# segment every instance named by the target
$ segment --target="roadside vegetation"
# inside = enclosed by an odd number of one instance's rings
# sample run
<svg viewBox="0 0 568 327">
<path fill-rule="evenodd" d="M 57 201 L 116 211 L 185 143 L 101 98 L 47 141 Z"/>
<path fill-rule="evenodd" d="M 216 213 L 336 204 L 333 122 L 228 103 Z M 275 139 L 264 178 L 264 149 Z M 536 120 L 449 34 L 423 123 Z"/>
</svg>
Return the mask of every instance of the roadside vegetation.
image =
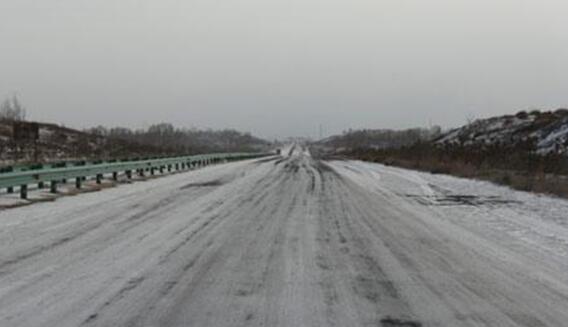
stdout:
<svg viewBox="0 0 568 327">
<path fill-rule="evenodd" d="M 533 111 L 529 113 L 523 111 L 516 114 L 473 121 L 463 127 L 442 133 L 437 129 L 415 129 L 395 132 L 389 131 L 358 131 L 331 138 L 319 143 L 327 152 L 346 157 L 439 174 L 448 174 L 456 176 L 490 181 L 520 190 L 552 194 L 568 198 L 568 110 L 560 109 L 553 112 Z M 383 136 L 377 140 L 377 135 Z"/>
<path fill-rule="evenodd" d="M 66 161 L 126 159 L 186 155 L 223 152 L 254 152 L 266 150 L 271 143 L 254 136 L 234 130 L 205 130 L 182 128 L 177 128 L 168 123 L 159 123 L 146 128 L 136 129 L 100 126 L 84 130 L 78 130 L 55 124 L 40 122 L 26 121 L 26 109 L 16 97 L 11 97 L 0 104 L 0 166 Z"/>
<path fill-rule="evenodd" d="M 531 148 L 499 146 L 484 148 L 457 145 L 453 146 L 440 147 L 428 142 L 421 142 L 407 147 L 386 149 L 354 149 L 345 153 L 348 157 L 395 166 L 439 174 L 449 174 L 455 176 L 485 180 L 504 185 L 520 190 L 552 194 L 568 198 L 568 159 L 565 155 L 554 154 L 540 155 L 535 153 Z"/>
</svg>

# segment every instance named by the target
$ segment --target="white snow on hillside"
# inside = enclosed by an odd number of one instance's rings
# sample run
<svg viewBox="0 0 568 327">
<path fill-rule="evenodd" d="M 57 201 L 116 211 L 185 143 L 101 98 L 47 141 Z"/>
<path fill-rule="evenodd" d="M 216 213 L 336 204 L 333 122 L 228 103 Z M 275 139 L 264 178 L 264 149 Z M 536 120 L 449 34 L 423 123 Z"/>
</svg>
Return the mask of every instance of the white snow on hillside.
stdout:
<svg viewBox="0 0 568 327">
<path fill-rule="evenodd" d="M 487 145 L 516 145 L 522 142 L 529 141 L 534 141 L 536 145 L 536 151 L 541 154 L 557 153 L 564 154 L 568 154 L 568 112 L 564 110 L 559 110 L 555 112 L 548 112 L 540 113 L 536 112 L 529 114 L 518 114 L 515 116 L 503 116 L 477 120 L 470 124 L 448 132 L 436 141 L 437 144 L 445 144 L 471 146 L 476 145 L 480 146 Z"/>
</svg>

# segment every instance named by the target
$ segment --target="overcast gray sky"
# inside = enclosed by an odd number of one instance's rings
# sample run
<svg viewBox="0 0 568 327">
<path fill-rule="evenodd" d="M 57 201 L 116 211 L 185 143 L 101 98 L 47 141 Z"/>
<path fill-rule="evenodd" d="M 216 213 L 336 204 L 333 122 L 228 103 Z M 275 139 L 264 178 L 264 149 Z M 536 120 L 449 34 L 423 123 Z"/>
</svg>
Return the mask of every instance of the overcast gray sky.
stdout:
<svg viewBox="0 0 568 327">
<path fill-rule="evenodd" d="M 433 124 L 456 126 L 464 123 L 467 117 L 484 117 L 496 114 L 513 113 L 521 109 L 568 107 L 568 0 L 182 0 L 0 0 L 0 98 L 16 93 L 28 108 L 31 119 L 63 123 L 74 128 L 98 125 L 144 127 L 154 122 L 169 121 L 179 126 L 220 128 L 231 127 L 269 138 L 277 136 L 316 136 L 321 123 L 327 135 L 349 128 L 400 128 Z"/>
</svg>

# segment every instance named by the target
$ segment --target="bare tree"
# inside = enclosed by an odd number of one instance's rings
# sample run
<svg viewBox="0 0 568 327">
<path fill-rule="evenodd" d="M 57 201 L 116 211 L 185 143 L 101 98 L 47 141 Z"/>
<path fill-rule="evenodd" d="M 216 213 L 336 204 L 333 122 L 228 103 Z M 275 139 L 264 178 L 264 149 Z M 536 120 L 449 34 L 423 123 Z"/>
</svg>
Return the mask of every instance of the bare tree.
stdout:
<svg viewBox="0 0 568 327">
<path fill-rule="evenodd" d="M 0 120 L 9 121 L 24 121 L 26 117 L 26 110 L 25 108 L 18 99 L 15 95 L 10 98 L 6 99 L 0 106 Z"/>
<path fill-rule="evenodd" d="M 475 115 L 472 113 L 470 112 L 466 114 L 466 124 L 469 125 L 473 124 L 476 120 L 477 120 Z"/>
</svg>

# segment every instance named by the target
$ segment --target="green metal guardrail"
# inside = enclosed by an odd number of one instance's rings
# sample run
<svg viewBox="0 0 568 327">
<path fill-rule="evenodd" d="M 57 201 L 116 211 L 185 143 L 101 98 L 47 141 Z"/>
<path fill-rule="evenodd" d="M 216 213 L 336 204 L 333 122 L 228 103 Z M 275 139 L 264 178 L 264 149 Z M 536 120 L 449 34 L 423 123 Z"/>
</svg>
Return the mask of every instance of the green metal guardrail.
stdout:
<svg viewBox="0 0 568 327">
<path fill-rule="evenodd" d="M 153 176 L 158 169 L 162 174 L 165 170 L 185 170 L 203 166 L 224 161 L 232 161 L 257 158 L 272 155 L 267 153 L 221 153 L 179 157 L 153 159 L 133 161 L 115 162 L 93 163 L 68 167 L 55 168 L 51 167 L 15 172 L 10 172 L 0 173 L 0 188 L 6 188 L 9 193 L 14 193 L 14 187 L 20 187 L 20 197 L 27 200 L 28 192 L 28 185 L 37 183 L 40 189 L 44 188 L 46 183 L 50 183 L 50 191 L 56 194 L 58 183 L 67 183 L 67 179 L 75 178 L 75 186 L 80 189 L 82 182 L 88 177 L 95 177 L 98 184 L 100 184 L 105 174 L 112 174 L 112 179 L 117 180 L 119 172 L 124 172 L 128 178 L 132 178 L 132 172 L 136 172 L 139 176 L 144 176 L 147 171 Z"/>
<path fill-rule="evenodd" d="M 0 166 L 0 174 L 10 173 L 23 172 L 34 170 L 34 171 L 43 169 L 58 168 L 63 168 L 77 166 L 96 165 L 101 164 L 121 162 L 128 162 L 146 160 L 162 159 L 171 158 L 171 157 L 141 157 L 136 158 L 127 158 L 108 160 L 84 160 L 62 161 L 57 161 L 45 163 L 19 164 Z"/>
</svg>

